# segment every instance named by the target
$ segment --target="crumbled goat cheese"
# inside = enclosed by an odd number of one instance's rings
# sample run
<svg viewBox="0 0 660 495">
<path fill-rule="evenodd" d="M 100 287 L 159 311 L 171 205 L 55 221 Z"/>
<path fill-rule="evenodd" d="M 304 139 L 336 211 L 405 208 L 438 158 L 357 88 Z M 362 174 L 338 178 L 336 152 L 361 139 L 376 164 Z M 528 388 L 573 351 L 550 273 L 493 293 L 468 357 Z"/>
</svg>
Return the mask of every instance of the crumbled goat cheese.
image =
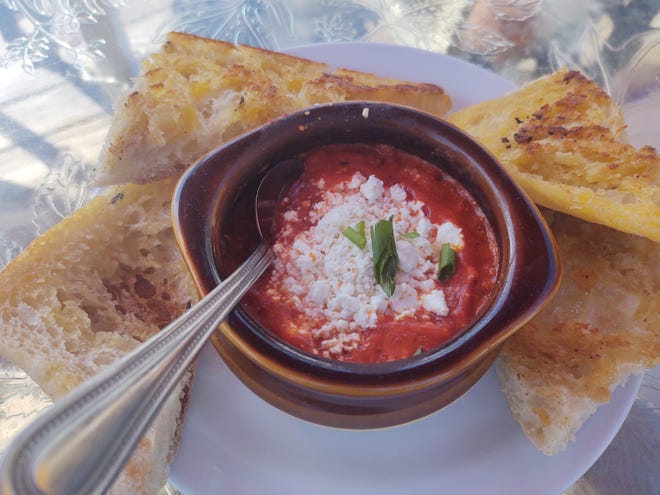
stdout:
<svg viewBox="0 0 660 495">
<path fill-rule="evenodd" d="M 436 236 L 436 242 L 441 245 L 447 243 L 449 243 L 454 249 L 458 248 L 459 249 L 463 247 L 463 239 L 461 229 L 451 222 L 445 222 L 438 228 Z"/>
<path fill-rule="evenodd" d="M 369 203 L 373 203 L 379 200 L 382 196 L 384 192 L 383 182 L 372 175 L 360 187 L 360 191 L 363 196 Z"/>
<path fill-rule="evenodd" d="M 383 182 L 373 175 L 367 178 L 357 172 L 348 180 L 329 190 L 322 189 L 322 200 L 311 209 L 312 227 L 298 235 L 291 246 L 287 247 L 278 242 L 274 247 L 276 258 L 273 278 L 281 282 L 282 293 L 277 296 L 299 303 L 306 316 L 320 323 L 312 335 L 321 341 L 325 356 L 332 356 L 353 349 L 359 344 L 361 330 L 376 327 L 380 315 L 390 312 L 398 319 L 424 312 L 444 316 L 448 314 L 445 298 L 435 279 L 440 245 L 447 242 L 459 250 L 463 245 L 462 229 L 449 222 L 439 225 L 434 224 L 425 216 L 423 202 L 408 199 L 405 189 L 399 184 L 385 189 Z M 393 296 L 388 299 L 374 278 L 369 226 L 393 216 L 399 267 L 395 280 L 396 288 Z M 345 227 L 354 225 L 365 220 L 367 245 L 361 250 L 341 233 Z M 283 229 L 287 229 L 286 223 L 299 219 L 295 212 L 285 212 Z M 420 235 L 415 238 L 403 238 L 402 235 L 413 230 Z"/>
<path fill-rule="evenodd" d="M 290 222 L 297 221 L 298 219 L 298 213 L 295 211 L 290 210 L 285 212 L 283 216 L 285 221 Z"/>
<path fill-rule="evenodd" d="M 442 316 L 446 316 L 448 314 L 449 310 L 446 303 L 443 291 L 441 290 L 432 290 L 430 293 L 422 295 L 421 300 L 423 308 L 428 311 Z"/>
</svg>

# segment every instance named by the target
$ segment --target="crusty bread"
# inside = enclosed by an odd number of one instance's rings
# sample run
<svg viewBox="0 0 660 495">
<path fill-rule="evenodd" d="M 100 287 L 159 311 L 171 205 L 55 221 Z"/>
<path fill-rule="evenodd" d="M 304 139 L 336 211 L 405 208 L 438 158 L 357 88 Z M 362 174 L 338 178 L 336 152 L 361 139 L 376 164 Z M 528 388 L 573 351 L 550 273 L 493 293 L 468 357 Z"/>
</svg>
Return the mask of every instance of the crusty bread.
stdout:
<svg viewBox="0 0 660 495">
<path fill-rule="evenodd" d="M 441 88 L 428 84 L 406 82 L 343 69 L 332 70 L 324 64 L 262 49 L 202 38 L 180 33 L 170 33 L 161 51 L 146 59 L 132 91 L 118 106 L 100 159 L 99 184 L 142 183 L 159 178 L 178 175 L 195 159 L 233 137 L 277 117 L 315 104 L 351 100 L 371 100 L 391 102 L 415 107 L 441 117 L 450 109 L 450 99 Z"/>
<path fill-rule="evenodd" d="M 197 291 L 180 256 L 171 226 L 170 205 L 174 181 L 168 180 L 143 186 L 125 186 L 114 188 L 95 198 L 32 243 L 0 273 L 0 355 L 24 369 L 46 393 L 56 400 L 155 333 L 197 300 Z M 173 459 L 185 395 L 185 382 L 172 396 L 138 447 L 136 452 L 113 488 L 115 494 L 156 494 L 167 481 L 169 462 Z"/>
<path fill-rule="evenodd" d="M 611 392 L 631 375 L 658 364 L 660 268 L 660 245 L 639 236 L 660 242 L 660 202 L 658 183 L 660 176 L 660 156 L 649 146 L 638 150 L 623 141 L 625 125 L 620 108 L 602 89 L 577 72 L 561 70 L 530 83 L 507 95 L 463 109 L 448 116 L 448 120 L 473 135 L 485 145 L 537 203 L 572 216 L 546 210 L 560 253 L 564 273 L 557 295 L 541 313 L 507 341 L 497 363 L 498 374 L 512 411 L 530 440 L 543 452 L 550 455 L 562 451 L 599 405 L 609 401 Z"/>
<path fill-rule="evenodd" d="M 602 89 L 579 73 L 565 69 L 536 80 L 507 95 L 450 114 L 447 119 L 472 135 L 494 154 L 537 204 L 594 222 L 660 242 L 660 155 L 651 147 L 637 149 L 623 141 L 625 125 L 620 108 Z"/>
<path fill-rule="evenodd" d="M 498 373 L 513 413 L 527 435 L 542 453 L 551 455 L 563 450 L 588 417 L 594 413 L 598 406 L 609 401 L 612 390 L 626 381 L 628 377 L 660 363 L 660 244 L 555 212 L 547 211 L 546 215 L 556 239 L 563 268 L 563 276 L 557 293 L 552 302 L 528 324 L 507 340 L 497 362 Z"/>
</svg>

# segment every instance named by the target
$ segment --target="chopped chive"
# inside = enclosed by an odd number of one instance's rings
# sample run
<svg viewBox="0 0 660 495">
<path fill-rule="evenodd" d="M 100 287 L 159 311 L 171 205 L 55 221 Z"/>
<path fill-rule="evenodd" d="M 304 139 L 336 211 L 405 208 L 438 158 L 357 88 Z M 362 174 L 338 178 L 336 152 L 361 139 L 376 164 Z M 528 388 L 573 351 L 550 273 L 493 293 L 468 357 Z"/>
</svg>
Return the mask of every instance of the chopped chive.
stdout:
<svg viewBox="0 0 660 495">
<path fill-rule="evenodd" d="M 440 281 L 445 281 L 452 277 L 455 273 L 456 267 L 456 252 L 449 243 L 446 243 L 441 246 L 437 276 Z"/>
<path fill-rule="evenodd" d="M 371 239 L 374 269 L 374 273 L 376 280 L 388 297 L 393 295 L 395 288 L 395 277 L 398 267 L 398 258 L 394 234 L 392 217 L 387 220 L 381 220 L 371 227 Z"/>
<path fill-rule="evenodd" d="M 341 233 L 346 237 L 360 249 L 363 249 L 366 244 L 365 227 L 365 221 L 361 221 L 356 224 L 356 229 L 349 226 L 345 228 Z"/>
<path fill-rule="evenodd" d="M 421 235 L 415 231 L 413 231 L 406 233 L 402 234 L 402 237 L 411 239 L 416 238 L 417 238 Z"/>
</svg>

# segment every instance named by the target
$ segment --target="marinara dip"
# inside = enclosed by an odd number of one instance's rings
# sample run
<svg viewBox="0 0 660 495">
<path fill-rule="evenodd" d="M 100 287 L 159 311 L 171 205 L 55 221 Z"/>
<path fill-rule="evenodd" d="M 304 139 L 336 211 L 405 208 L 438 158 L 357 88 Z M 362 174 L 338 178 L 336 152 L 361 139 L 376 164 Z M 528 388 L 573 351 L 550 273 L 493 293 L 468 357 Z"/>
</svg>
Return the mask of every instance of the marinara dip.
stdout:
<svg viewBox="0 0 660 495">
<path fill-rule="evenodd" d="M 386 145 L 344 144 L 321 147 L 303 155 L 304 172 L 277 208 L 275 220 L 276 238 L 274 264 L 243 299 L 243 306 L 259 323 L 287 342 L 307 352 L 328 358 L 353 362 L 381 362 L 409 357 L 433 349 L 465 329 L 487 303 L 497 277 L 499 262 L 498 248 L 492 228 L 476 201 L 462 185 L 438 167 L 410 154 Z M 374 264 L 384 260 L 374 258 L 374 229 L 381 220 L 392 231 L 385 261 L 395 265 L 390 286 L 380 283 Z M 453 262 L 444 276 L 438 277 L 442 250 L 453 254 Z"/>
</svg>

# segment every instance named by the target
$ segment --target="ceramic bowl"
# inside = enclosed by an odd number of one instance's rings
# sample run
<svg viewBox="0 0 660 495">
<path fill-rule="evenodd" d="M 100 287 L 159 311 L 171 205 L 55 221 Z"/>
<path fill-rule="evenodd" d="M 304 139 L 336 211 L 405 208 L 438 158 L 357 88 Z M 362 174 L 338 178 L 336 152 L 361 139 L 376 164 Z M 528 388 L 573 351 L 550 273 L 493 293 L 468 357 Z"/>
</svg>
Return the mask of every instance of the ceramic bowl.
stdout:
<svg viewBox="0 0 660 495">
<path fill-rule="evenodd" d="M 283 341 L 255 322 L 239 304 L 211 338 L 220 356 L 243 383 L 269 403 L 297 417 L 324 425 L 351 428 L 376 428 L 404 423 L 435 412 L 464 394 L 492 364 L 504 340 L 537 313 L 554 292 L 560 274 L 553 238 L 537 209 L 492 156 L 472 138 L 448 123 L 410 108 L 378 103 L 353 102 L 313 107 L 273 121 L 206 154 L 187 170 L 176 188 L 173 205 L 173 223 L 181 252 L 201 293 L 207 293 L 235 267 L 228 266 L 221 239 L 236 214 L 251 209 L 258 177 L 270 166 L 320 146 L 338 143 L 385 143 L 417 156 L 436 166 L 442 167 L 472 193 L 491 223 L 499 246 L 499 275 L 487 308 L 464 330 L 442 346 L 410 358 L 380 363 L 348 363 L 308 354 Z M 240 229 L 244 234 L 245 258 L 257 242 L 255 226 L 247 224 Z"/>
</svg>

